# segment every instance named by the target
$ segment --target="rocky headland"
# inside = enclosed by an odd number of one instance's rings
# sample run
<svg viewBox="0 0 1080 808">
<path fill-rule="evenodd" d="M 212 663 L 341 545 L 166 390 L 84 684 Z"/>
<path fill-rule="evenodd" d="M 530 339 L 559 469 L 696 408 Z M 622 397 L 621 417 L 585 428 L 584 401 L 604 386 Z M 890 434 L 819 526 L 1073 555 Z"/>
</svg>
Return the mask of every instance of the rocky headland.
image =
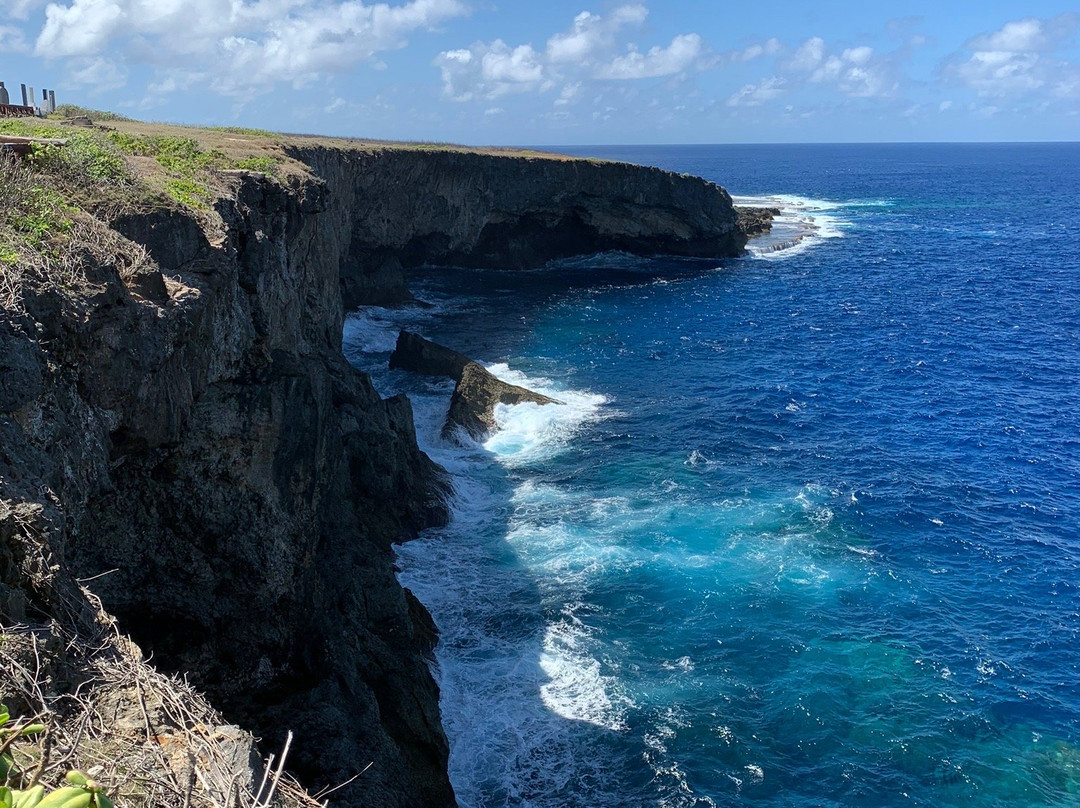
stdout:
<svg viewBox="0 0 1080 808">
<path fill-rule="evenodd" d="M 34 688 L 4 684 L 2 696 L 17 710 L 51 709 L 58 728 L 79 712 L 73 699 L 112 698 L 114 731 L 131 735 L 131 748 L 162 750 L 178 720 L 151 686 L 157 671 L 182 675 L 209 699 L 194 726 L 203 728 L 220 711 L 218 731 L 241 737 L 233 765 L 257 782 L 258 764 L 248 731 L 262 739 L 262 754 L 282 747 L 287 731 L 295 732 L 287 767 L 311 791 L 344 783 L 330 802 L 350 806 L 453 806 L 436 685 L 427 663 L 438 633 L 426 611 L 395 579 L 391 545 L 447 518 L 445 476 L 417 447 L 409 402 L 403 395 L 385 399 L 341 355 L 343 313 L 350 306 L 408 300 L 407 269 L 422 263 L 533 268 L 553 258 L 607 250 L 717 258 L 741 255 L 748 235 L 725 190 L 701 180 L 628 165 L 540 157 L 318 143 L 300 139 L 279 145 L 294 167 L 276 178 L 245 169 L 220 174 L 215 198 L 203 209 L 168 202 L 96 211 L 85 232 L 112 247 L 87 249 L 76 277 L 7 273 L 0 323 L 0 597 L 6 670 L 38 670 Z M 450 356 L 460 387 L 483 387 L 487 403 L 460 421 L 469 429 L 488 429 L 490 402 L 517 393 L 491 389 L 482 366 Z M 84 768 L 108 762 L 106 747 L 82 745 L 72 754 Z M 201 757 L 158 755 L 184 783 Z M 122 660 L 137 675 L 126 692 L 103 675 Z M 211 790 L 197 787 L 161 801 L 209 806 Z"/>
</svg>

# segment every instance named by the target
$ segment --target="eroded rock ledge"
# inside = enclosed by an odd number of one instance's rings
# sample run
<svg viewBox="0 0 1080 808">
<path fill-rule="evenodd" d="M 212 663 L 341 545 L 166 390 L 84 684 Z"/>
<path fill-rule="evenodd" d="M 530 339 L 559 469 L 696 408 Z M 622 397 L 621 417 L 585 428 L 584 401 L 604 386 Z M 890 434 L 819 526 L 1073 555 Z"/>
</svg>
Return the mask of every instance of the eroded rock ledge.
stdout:
<svg viewBox="0 0 1080 808">
<path fill-rule="evenodd" d="M 237 172 L 230 192 L 203 214 L 167 207 L 127 212 L 106 224 L 149 251 L 153 262 L 129 273 L 114 265 L 93 266 L 79 289 L 42 284 L 23 290 L 23 312 L 0 311 L 0 537 L 4 540 L 0 604 L 4 625 L 46 626 L 68 620 L 53 594 L 86 577 L 106 608 L 160 668 L 185 674 L 233 721 L 263 737 L 267 749 L 279 748 L 286 729 L 298 733 L 289 764 L 312 789 L 342 783 L 368 766 L 363 777 L 334 794 L 334 803 L 352 806 L 451 806 L 453 801 L 436 687 L 425 661 L 435 639 L 430 617 L 394 577 L 391 544 L 445 518 L 445 478 L 416 445 L 409 402 L 402 396 L 382 400 L 366 376 L 350 368 L 341 355 L 343 305 L 406 300 L 405 268 L 428 262 L 527 268 L 551 258 L 608 249 L 716 257 L 740 254 L 746 239 L 725 190 L 701 180 L 615 164 L 400 150 L 337 150 L 296 145 L 291 152 L 311 167 L 312 176 L 286 183 Z"/>
<path fill-rule="evenodd" d="M 453 150 L 417 151 L 396 149 L 345 151 L 314 147 L 294 147 L 291 155 L 307 164 L 335 190 L 331 205 L 341 212 L 339 220 L 347 249 L 341 275 L 342 293 L 346 309 L 365 304 L 394 304 L 410 299 L 404 271 L 425 264 L 516 269 L 540 267 L 552 259 L 615 250 L 646 256 L 661 255 L 716 258 L 742 255 L 747 239 L 726 190 L 699 178 L 633 165 L 592 160 L 492 155 Z"/>
</svg>

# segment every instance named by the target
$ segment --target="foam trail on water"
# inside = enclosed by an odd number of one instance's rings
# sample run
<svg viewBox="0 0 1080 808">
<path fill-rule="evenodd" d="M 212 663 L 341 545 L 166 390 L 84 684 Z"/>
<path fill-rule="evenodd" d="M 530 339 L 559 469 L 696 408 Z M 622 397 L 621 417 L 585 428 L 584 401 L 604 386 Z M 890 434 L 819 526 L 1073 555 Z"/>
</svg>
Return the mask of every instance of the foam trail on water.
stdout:
<svg viewBox="0 0 1080 808">
<path fill-rule="evenodd" d="M 540 665 L 549 680 L 539 688 L 543 703 L 554 713 L 566 719 L 585 722 L 613 731 L 626 730 L 625 712 L 628 701 L 617 696 L 616 678 L 602 673 L 600 662 L 591 655 L 586 632 L 570 618 L 546 626 Z"/>
<path fill-rule="evenodd" d="M 397 548 L 401 580 L 430 608 L 442 635 L 435 653 L 444 721 L 451 744 L 450 773 L 462 806 L 500 805 L 557 806 L 570 778 L 602 782 L 612 768 L 607 748 L 593 748 L 599 737 L 581 729 L 590 726 L 612 733 L 624 729 L 628 703 L 596 656 L 598 641 L 559 598 L 549 602 L 543 572 L 554 560 L 549 544 L 566 525 L 539 526 L 534 516 L 575 505 L 580 495 L 563 486 L 540 484 L 514 473 L 563 452 L 583 425 L 606 416 L 603 395 L 561 388 L 549 379 L 530 377 L 501 363 L 488 367 L 499 378 L 555 398 L 563 404 L 500 406 L 495 415 L 500 430 L 484 442 L 461 445 L 442 439 L 441 429 L 451 385 L 447 383 L 412 394 L 419 445 L 452 474 L 454 487 L 452 524 Z M 562 548 L 582 537 L 566 536 L 554 543 Z"/>
</svg>

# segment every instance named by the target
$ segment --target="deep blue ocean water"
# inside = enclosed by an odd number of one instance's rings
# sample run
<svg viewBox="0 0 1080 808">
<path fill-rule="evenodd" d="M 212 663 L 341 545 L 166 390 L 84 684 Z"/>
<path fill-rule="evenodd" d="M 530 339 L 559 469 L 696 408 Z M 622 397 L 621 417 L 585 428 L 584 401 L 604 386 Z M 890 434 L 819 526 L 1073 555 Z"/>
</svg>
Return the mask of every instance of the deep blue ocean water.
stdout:
<svg viewBox="0 0 1080 808">
<path fill-rule="evenodd" d="M 700 175 L 743 197 L 771 197 L 786 210 L 776 235 L 746 258 L 713 262 L 635 259 L 612 254 L 532 272 L 442 270 L 417 277 L 413 290 L 435 308 L 367 309 L 347 321 L 346 352 L 386 394 L 404 390 L 413 398 L 421 444 L 456 476 L 455 521 L 400 547 L 401 579 L 429 606 L 443 634 L 437 655 L 454 784 L 462 806 L 1080 806 L 1080 198 L 1080 144 L 626 147 L 575 150 Z M 451 386 L 384 368 L 398 328 L 406 326 L 491 364 L 496 373 L 554 394 L 565 406 L 508 408 L 499 413 L 504 429 L 483 446 L 454 447 L 438 437 Z M 796 247 L 767 252 L 802 235 Z"/>
</svg>

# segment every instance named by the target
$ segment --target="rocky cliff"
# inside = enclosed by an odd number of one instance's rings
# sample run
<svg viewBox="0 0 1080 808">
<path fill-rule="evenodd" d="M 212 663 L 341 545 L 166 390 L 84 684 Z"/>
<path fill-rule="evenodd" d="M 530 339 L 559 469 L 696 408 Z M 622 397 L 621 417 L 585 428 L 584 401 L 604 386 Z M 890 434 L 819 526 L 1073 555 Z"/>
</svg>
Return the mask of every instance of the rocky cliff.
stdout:
<svg viewBox="0 0 1080 808">
<path fill-rule="evenodd" d="M 344 305 L 406 298 L 404 268 L 425 262 L 531 267 L 554 256 L 609 249 L 711 256 L 737 254 L 745 241 L 725 191 L 702 181 L 629 166 L 441 152 L 335 150 L 297 145 L 291 151 L 311 172 L 284 182 L 240 171 L 225 178 L 226 191 L 206 213 L 166 205 L 112 215 L 101 225 L 150 253 L 137 267 L 95 258 L 75 285 L 44 279 L 23 285 L 16 304 L 0 311 L 0 604 L 5 633 L 31 636 L 52 626 L 74 640 L 53 650 L 61 658 L 80 642 L 70 603 L 83 603 L 90 622 L 98 618 L 93 598 L 72 583 L 80 577 L 158 668 L 187 675 L 231 719 L 277 748 L 290 728 L 298 734 L 288 764 L 306 785 L 316 789 L 364 774 L 332 797 L 339 805 L 446 806 L 453 804 L 436 688 L 425 661 L 436 639 L 429 615 L 394 578 L 391 544 L 445 518 L 444 477 L 416 445 L 409 402 L 401 396 L 385 400 L 340 354 Z M 44 689 L 59 698 L 75 684 L 56 677 Z"/>
<path fill-rule="evenodd" d="M 497 156 L 457 150 L 421 151 L 398 149 L 340 151 L 336 149 L 295 146 L 290 152 L 336 190 L 334 205 L 348 241 L 341 277 L 345 306 L 396 303 L 409 299 L 405 270 L 424 264 L 476 267 L 532 268 L 557 258 L 616 250 L 642 255 L 670 255 L 712 258 L 741 255 L 747 240 L 726 190 L 698 178 L 649 168 L 609 162 L 511 155 Z"/>
</svg>

